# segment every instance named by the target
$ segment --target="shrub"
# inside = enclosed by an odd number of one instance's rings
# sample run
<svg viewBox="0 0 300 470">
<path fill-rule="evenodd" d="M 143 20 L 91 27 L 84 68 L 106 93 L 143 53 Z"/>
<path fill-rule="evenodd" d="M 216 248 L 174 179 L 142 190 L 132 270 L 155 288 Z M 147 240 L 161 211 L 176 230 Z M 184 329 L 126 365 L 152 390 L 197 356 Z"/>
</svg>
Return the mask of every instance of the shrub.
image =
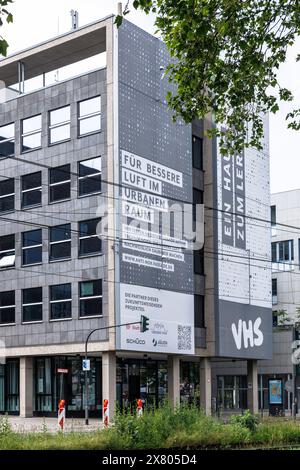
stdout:
<svg viewBox="0 0 300 470">
<path fill-rule="evenodd" d="M 259 421 L 257 416 L 253 415 L 248 409 L 244 414 L 240 415 L 233 415 L 230 420 L 230 423 L 239 425 L 247 429 L 253 433 L 256 429 Z"/>
</svg>

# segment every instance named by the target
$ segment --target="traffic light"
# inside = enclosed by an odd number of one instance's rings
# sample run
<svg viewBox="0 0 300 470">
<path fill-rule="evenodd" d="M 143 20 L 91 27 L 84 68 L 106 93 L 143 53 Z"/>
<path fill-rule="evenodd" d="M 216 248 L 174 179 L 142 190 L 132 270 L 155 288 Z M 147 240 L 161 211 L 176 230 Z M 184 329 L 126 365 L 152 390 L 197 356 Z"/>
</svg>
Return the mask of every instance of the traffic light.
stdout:
<svg viewBox="0 0 300 470">
<path fill-rule="evenodd" d="M 149 330 L 149 318 L 143 315 L 141 315 L 140 327 L 140 331 L 143 332 L 147 332 L 145 331 Z"/>
</svg>

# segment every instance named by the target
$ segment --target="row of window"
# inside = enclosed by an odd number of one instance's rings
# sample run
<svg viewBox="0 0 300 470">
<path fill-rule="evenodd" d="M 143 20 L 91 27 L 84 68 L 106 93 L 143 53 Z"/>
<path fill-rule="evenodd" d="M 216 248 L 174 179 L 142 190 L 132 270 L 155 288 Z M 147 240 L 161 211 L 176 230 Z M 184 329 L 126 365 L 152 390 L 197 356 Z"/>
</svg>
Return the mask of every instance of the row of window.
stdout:
<svg viewBox="0 0 300 470">
<path fill-rule="evenodd" d="M 91 280 L 89 281 L 83 281 L 79 283 L 79 318 L 93 317 L 102 315 L 102 280 Z M 50 320 L 59 320 L 72 319 L 72 288 L 71 283 L 62 284 L 49 286 L 49 310 Z M 43 287 L 36 287 L 22 290 L 22 323 L 37 322 L 43 321 Z M 16 308 L 15 301 L 15 291 L 7 291 L 5 292 L 0 292 L 0 325 L 15 324 L 15 312 Z M 204 296 L 198 295 L 194 295 L 194 306 L 195 328 L 205 328 L 204 305 Z"/>
<path fill-rule="evenodd" d="M 78 197 L 96 194 L 101 192 L 101 157 L 94 158 L 78 162 Z M 48 179 L 49 185 L 49 203 L 57 202 L 70 199 L 71 197 L 71 167 L 69 163 L 55 168 L 49 169 L 49 175 Z M 27 208 L 38 206 L 42 204 L 42 171 L 37 172 L 21 176 L 21 208 Z M 15 182 L 14 178 L 9 178 L 4 180 L 0 181 L 0 213 L 9 212 L 15 210 Z"/>
<path fill-rule="evenodd" d="M 102 315 L 102 280 L 91 280 L 79 282 L 79 318 L 93 317 Z M 49 286 L 50 320 L 72 319 L 72 288 L 70 283 Z M 43 287 L 36 287 L 22 290 L 22 323 L 37 322 L 43 321 Z M 4 292 L 0 292 L 0 325 L 14 324 L 16 307 L 15 302 L 15 291 L 8 291 Z"/>
<path fill-rule="evenodd" d="M 82 221 L 78 223 L 78 246 L 79 256 L 88 256 L 100 254 L 102 250 L 102 243 L 98 234 L 100 229 L 98 225 L 102 219 L 99 218 Z M 71 224 L 67 223 L 49 228 L 49 261 L 57 261 L 71 259 Z M 22 233 L 22 266 L 42 263 L 43 240 L 42 229 L 28 231 Z M 15 263 L 15 234 L 0 237 L 0 268 L 14 267 Z"/>
<path fill-rule="evenodd" d="M 101 96 L 97 96 L 90 99 L 85 100 L 78 103 L 78 137 L 101 131 Z M 71 107 L 68 105 L 57 109 L 49 111 L 49 145 L 55 144 L 69 140 L 71 136 Z M 41 148 L 42 144 L 42 115 L 40 114 L 21 120 L 21 152 L 23 153 Z M 7 157 L 15 154 L 15 123 L 10 123 L 0 127 L 0 157 Z"/>
</svg>

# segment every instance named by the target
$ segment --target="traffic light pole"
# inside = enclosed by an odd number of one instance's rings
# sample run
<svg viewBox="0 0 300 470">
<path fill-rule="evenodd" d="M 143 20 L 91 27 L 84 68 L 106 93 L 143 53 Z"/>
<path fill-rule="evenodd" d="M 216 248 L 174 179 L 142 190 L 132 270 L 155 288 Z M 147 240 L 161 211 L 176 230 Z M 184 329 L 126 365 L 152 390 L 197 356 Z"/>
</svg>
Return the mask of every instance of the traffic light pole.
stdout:
<svg viewBox="0 0 300 470">
<path fill-rule="evenodd" d="M 89 359 L 88 358 L 88 344 L 89 340 L 94 332 L 102 330 L 106 330 L 125 326 L 136 325 L 138 324 L 141 325 L 141 321 L 138 322 L 126 323 L 123 324 L 113 325 L 106 327 L 97 328 L 91 331 L 88 335 L 85 342 L 85 360 Z M 89 423 L 89 419 L 88 400 L 88 372 L 89 371 L 85 370 L 85 424 L 88 425 Z"/>
</svg>

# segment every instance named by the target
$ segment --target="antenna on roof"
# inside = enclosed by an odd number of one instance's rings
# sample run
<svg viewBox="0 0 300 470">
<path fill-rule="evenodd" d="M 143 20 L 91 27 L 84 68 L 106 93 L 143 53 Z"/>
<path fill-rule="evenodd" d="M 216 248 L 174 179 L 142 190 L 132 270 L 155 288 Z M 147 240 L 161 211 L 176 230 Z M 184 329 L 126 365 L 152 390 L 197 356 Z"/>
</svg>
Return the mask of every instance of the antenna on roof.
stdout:
<svg viewBox="0 0 300 470">
<path fill-rule="evenodd" d="M 118 15 L 121 16 L 123 15 L 123 9 L 122 2 L 118 2 Z"/>
<path fill-rule="evenodd" d="M 72 21 L 72 25 L 71 29 L 74 30 L 78 29 L 79 25 L 79 18 L 78 11 L 72 9 L 70 12 Z"/>
</svg>

